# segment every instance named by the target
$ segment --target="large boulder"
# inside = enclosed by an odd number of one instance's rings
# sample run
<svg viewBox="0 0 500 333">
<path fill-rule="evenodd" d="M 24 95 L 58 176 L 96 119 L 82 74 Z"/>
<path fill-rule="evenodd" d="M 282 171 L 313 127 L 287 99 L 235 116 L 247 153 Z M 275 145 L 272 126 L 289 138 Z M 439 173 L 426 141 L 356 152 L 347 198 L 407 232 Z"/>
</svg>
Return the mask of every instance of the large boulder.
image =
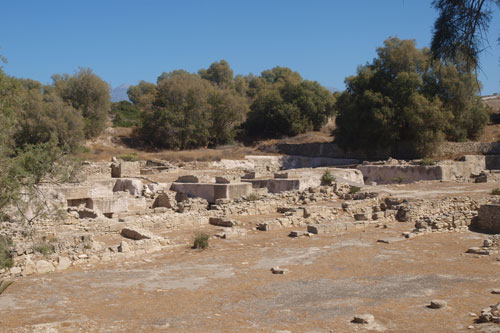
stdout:
<svg viewBox="0 0 500 333">
<path fill-rule="evenodd" d="M 152 208 L 154 208 L 161 207 L 172 208 L 169 197 L 168 196 L 166 193 L 160 193 L 155 199 L 153 203 Z"/>
<path fill-rule="evenodd" d="M 140 196 L 142 195 L 143 185 L 142 181 L 138 179 L 120 178 L 121 179 L 117 179 L 113 189 L 113 192 L 128 191 L 131 195 L 136 196 Z"/>
<path fill-rule="evenodd" d="M 126 238 L 134 240 L 150 239 L 155 238 L 155 235 L 149 231 L 138 228 L 125 228 L 121 230 L 121 235 Z"/>
</svg>

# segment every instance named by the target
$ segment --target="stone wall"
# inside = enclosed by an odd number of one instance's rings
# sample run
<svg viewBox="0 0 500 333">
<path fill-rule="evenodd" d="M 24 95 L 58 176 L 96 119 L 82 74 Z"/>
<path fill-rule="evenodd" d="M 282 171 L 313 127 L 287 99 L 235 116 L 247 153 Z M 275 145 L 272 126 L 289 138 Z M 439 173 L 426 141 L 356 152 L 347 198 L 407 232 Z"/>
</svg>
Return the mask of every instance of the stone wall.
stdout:
<svg viewBox="0 0 500 333">
<path fill-rule="evenodd" d="M 474 222 L 473 226 L 482 231 L 490 233 L 494 233 L 496 234 L 500 233 L 500 205 L 496 204 L 490 204 L 486 205 L 482 205 L 479 209 L 478 214 L 478 218 Z"/>
<path fill-rule="evenodd" d="M 276 147 L 278 152 L 282 154 L 312 157 L 321 157 L 350 159 L 375 160 L 386 159 L 390 157 L 396 158 L 409 159 L 415 158 L 405 144 L 401 143 L 391 148 L 384 150 L 372 150 L 367 152 L 363 151 L 342 150 L 339 146 L 334 143 L 308 143 L 304 144 L 278 144 Z M 467 154 L 500 155 L 500 142 L 485 143 L 483 142 L 445 142 L 437 149 L 436 156 L 453 156 Z"/>
</svg>

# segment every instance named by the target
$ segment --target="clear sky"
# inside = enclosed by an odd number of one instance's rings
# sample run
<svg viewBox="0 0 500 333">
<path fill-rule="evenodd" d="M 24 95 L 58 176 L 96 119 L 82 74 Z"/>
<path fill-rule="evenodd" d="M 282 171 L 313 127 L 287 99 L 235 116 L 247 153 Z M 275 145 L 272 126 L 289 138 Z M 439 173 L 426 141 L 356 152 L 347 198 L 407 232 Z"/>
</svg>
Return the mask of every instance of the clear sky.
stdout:
<svg viewBox="0 0 500 333">
<path fill-rule="evenodd" d="M 222 59 L 227 60 L 236 74 L 259 73 L 275 66 L 286 66 L 298 72 L 306 79 L 319 81 L 324 86 L 343 90 L 345 77 L 355 74 L 357 66 L 371 61 L 376 55 L 375 50 L 388 36 L 396 36 L 402 39 L 416 39 L 418 47 L 429 46 L 433 22 L 437 14 L 430 4 L 432 0 L 311 0 L 307 1 L 281 0 L 199 0 L 155 0 L 95 0 L 75 1 L 69 0 L 27 1 L 4 1 L 0 6 L 2 13 L 0 21 L 0 53 L 9 61 L 4 67 L 5 72 L 16 77 L 32 78 L 49 84 L 51 75 L 57 73 L 72 73 L 79 67 L 88 67 L 114 87 L 124 84 L 136 84 L 140 80 L 155 82 L 160 73 L 180 69 L 194 72 Z M 496 9 L 489 36 L 491 47 L 481 58 L 483 72 L 480 76 L 484 95 L 500 92 L 500 47 L 496 41 L 500 31 L 500 13 Z"/>
</svg>

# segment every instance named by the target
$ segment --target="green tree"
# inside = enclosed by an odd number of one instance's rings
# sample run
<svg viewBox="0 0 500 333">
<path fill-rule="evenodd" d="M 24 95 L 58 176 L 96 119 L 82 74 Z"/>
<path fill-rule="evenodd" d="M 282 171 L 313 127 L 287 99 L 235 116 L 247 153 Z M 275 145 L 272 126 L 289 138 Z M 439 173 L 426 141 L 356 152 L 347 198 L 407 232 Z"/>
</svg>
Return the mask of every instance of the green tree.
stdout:
<svg viewBox="0 0 500 333">
<path fill-rule="evenodd" d="M 283 67 L 276 67 L 270 70 L 263 71 L 261 78 L 251 77 L 249 84 L 250 95 L 256 94 L 251 106 L 246 121 L 243 125 L 249 138 L 262 138 L 292 136 L 312 130 L 319 130 L 335 112 L 335 97 L 326 89 L 316 82 L 303 80 L 298 73 Z"/>
<path fill-rule="evenodd" d="M 135 105 L 141 107 L 151 106 L 155 98 L 156 94 L 156 85 L 153 83 L 151 83 L 141 80 L 137 86 L 130 86 L 127 91 L 128 96 L 131 102 Z"/>
<path fill-rule="evenodd" d="M 335 131 L 336 141 L 341 147 L 368 150 L 380 148 L 390 148 L 397 144 L 405 144 L 408 148 L 407 154 L 416 157 L 430 155 L 445 137 L 454 140 L 477 137 L 486 123 L 485 110 L 478 101 L 477 88 L 473 83 L 475 79 L 474 74 L 461 72 L 453 65 L 431 60 L 430 50 L 424 49 L 416 49 L 414 41 L 389 38 L 384 42 L 384 46 L 377 49 L 377 56 L 372 63 L 358 68 L 357 75 L 346 78 L 346 91 L 341 94 L 337 101 L 338 116 L 336 120 L 337 127 Z M 472 116 L 474 120 L 465 119 Z"/>
<path fill-rule="evenodd" d="M 56 137 L 59 145 L 68 151 L 74 152 L 79 146 L 84 137 L 83 126 L 83 119 L 81 113 L 65 102 L 55 93 L 47 93 L 43 95 L 39 89 L 34 88 L 27 91 L 23 91 L 23 102 L 21 106 L 16 108 L 17 120 L 17 129 L 14 136 L 17 146 L 23 146 L 27 144 L 36 144 L 48 142 L 52 136 Z"/>
<path fill-rule="evenodd" d="M 198 72 L 201 77 L 211 82 L 221 88 L 225 89 L 234 87 L 234 74 L 228 62 L 223 59 L 222 61 L 212 63 L 208 69 L 202 69 Z"/>
<path fill-rule="evenodd" d="M 139 131 L 142 138 L 147 142 L 157 147 L 175 149 L 186 149 L 231 143 L 234 139 L 236 127 L 243 121 L 248 110 L 248 105 L 245 98 L 238 95 L 235 90 L 222 88 L 196 74 L 192 74 L 182 70 L 177 70 L 169 73 L 162 73 L 158 78 L 155 98 L 150 108 L 143 108 L 141 115 L 141 126 Z"/>
<path fill-rule="evenodd" d="M 69 139 L 69 135 L 60 134 L 68 128 L 64 120 L 60 118 L 60 113 L 66 113 L 65 109 L 69 107 L 58 98 L 55 102 L 50 100 L 54 95 L 42 96 L 39 89 L 41 85 L 31 80 L 20 80 L 7 76 L 0 67 L 0 164 L 2 168 L 0 175 L 0 219 L 12 218 L 12 211 L 21 216 L 21 220 L 29 223 L 35 218 L 48 211 L 47 202 L 39 188 L 40 184 L 50 181 L 54 182 L 67 180 L 74 165 L 68 162 L 68 155 L 64 153 L 63 147 L 58 140 L 58 135 Z M 33 129 L 38 121 L 41 129 Z M 27 118 L 38 117 L 33 120 Z M 20 134 L 25 130 L 25 135 Z M 31 144 L 28 139 L 32 140 Z"/>
<path fill-rule="evenodd" d="M 119 102 L 112 103 L 111 110 L 111 114 L 114 115 L 113 122 L 114 127 L 131 127 L 136 126 L 140 124 L 140 120 L 141 114 L 139 107 L 127 101 L 121 101 Z"/>
<path fill-rule="evenodd" d="M 232 143 L 236 134 L 236 129 L 245 119 L 248 112 L 248 106 L 247 101 L 243 97 L 236 95 L 229 91 L 225 90 L 214 90 L 208 97 L 210 120 L 211 125 L 209 130 L 210 134 L 210 144 L 215 146 L 225 144 Z"/>
<path fill-rule="evenodd" d="M 160 76 L 157 87 L 157 94 L 152 109 L 143 111 L 141 132 L 144 139 L 157 147 L 168 148 L 188 149 L 208 145 L 210 137 L 209 130 L 208 96 L 214 88 L 208 81 L 201 79 L 200 75 L 177 72 L 173 73 L 165 73 Z"/>
<path fill-rule="evenodd" d="M 86 138 L 96 137 L 105 129 L 107 117 L 110 109 L 110 90 L 108 84 L 95 74 L 90 69 L 80 68 L 71 77 L 67 74 L 61 75 L 53 75 L 53 84 L 55 92 L 65 101 L 81 112 L 85 122 L 84 130 Z"/>
</svg>

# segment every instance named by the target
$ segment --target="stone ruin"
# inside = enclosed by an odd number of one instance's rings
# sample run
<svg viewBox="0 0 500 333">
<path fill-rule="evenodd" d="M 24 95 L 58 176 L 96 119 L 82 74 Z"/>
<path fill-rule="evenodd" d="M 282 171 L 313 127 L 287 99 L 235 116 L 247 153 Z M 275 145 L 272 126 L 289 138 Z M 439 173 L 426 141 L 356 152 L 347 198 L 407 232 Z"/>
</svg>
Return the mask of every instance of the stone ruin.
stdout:
<svg viewBox="0 0 500 333">
<path fill-rule="evenodd" d="M 2 276 L 18 276 L 64 269 L 76 265 L 119 260 L 163 250 L 176 245 L 164 234 L 173 228 L 194 228 L 209 224 L 218 228 L 215 236 L 225 239 L 244 236 L 249 225 L 238 220 L 238 216 L 274 216 L 257 222 L 251 227 L 262 232 L 294 227 L 290 237 L 310 237 L 317 234 L 341 233 L 373 226 L 381 227 L 396 221 L 409 223 L 414 228 L 402 235 L 397 241 L 435 232 L 455 232 L 468 230 L 471 226 L 488 232 L 499 233 L 498 214 L 500 207 L 494 199 L 474 200 L 467 197 L 456 197 L 439 200 L 414 199 L 408 200 L 386 194 L 382 195 L 372 186 L 370 191 L 364 190 L 365 182 L 377 183 L 392 182 L 388 177 L 406 177 L 404 182 L 434 179 L 475 182 L 478 175 L 487 175 L 487 182 L 495 181 L 495 173 L 487 169 L 485 159 L 467 156 L 460 161 L 440 163 L 436 166 L 423 166 L 417 163 L 393 161 L 338 168 L 334 166 L 296 169 L 286 168 L 297 163 L 293 158 L 284 159 L 278 156 L 252 156 L 240 161 L 226 161 L 214 162 L 205 169 L 186 167 L 163 161 L 129 162 L 113 159 L 111 163 L 85 163 L 81 172 L 83 180 L 78 183 L 46 188 L 47 192 L 57 192 L 57 202 L 68 214 L 60 219 L 42 219 L 33 225 L 34 233 L 43 237 L 42 243 L 53 248 L 52 253 L 43 254 L 36 250 L 40 240 L 29 241 L 21 228 L 4 221 L 2 231 L 14 240 L 14 268 L 0 270 Z M 332 185 L 321 185 L 321 176 L 328 170 L 334 178 Z M 315 165 L 316 162 L 300 158 L 300 165 Z M 381 239 L 382 243 L 396 241 L 392 239 Z M 496 245 L 487 250 L 493 254 Z"/>
</svg>

